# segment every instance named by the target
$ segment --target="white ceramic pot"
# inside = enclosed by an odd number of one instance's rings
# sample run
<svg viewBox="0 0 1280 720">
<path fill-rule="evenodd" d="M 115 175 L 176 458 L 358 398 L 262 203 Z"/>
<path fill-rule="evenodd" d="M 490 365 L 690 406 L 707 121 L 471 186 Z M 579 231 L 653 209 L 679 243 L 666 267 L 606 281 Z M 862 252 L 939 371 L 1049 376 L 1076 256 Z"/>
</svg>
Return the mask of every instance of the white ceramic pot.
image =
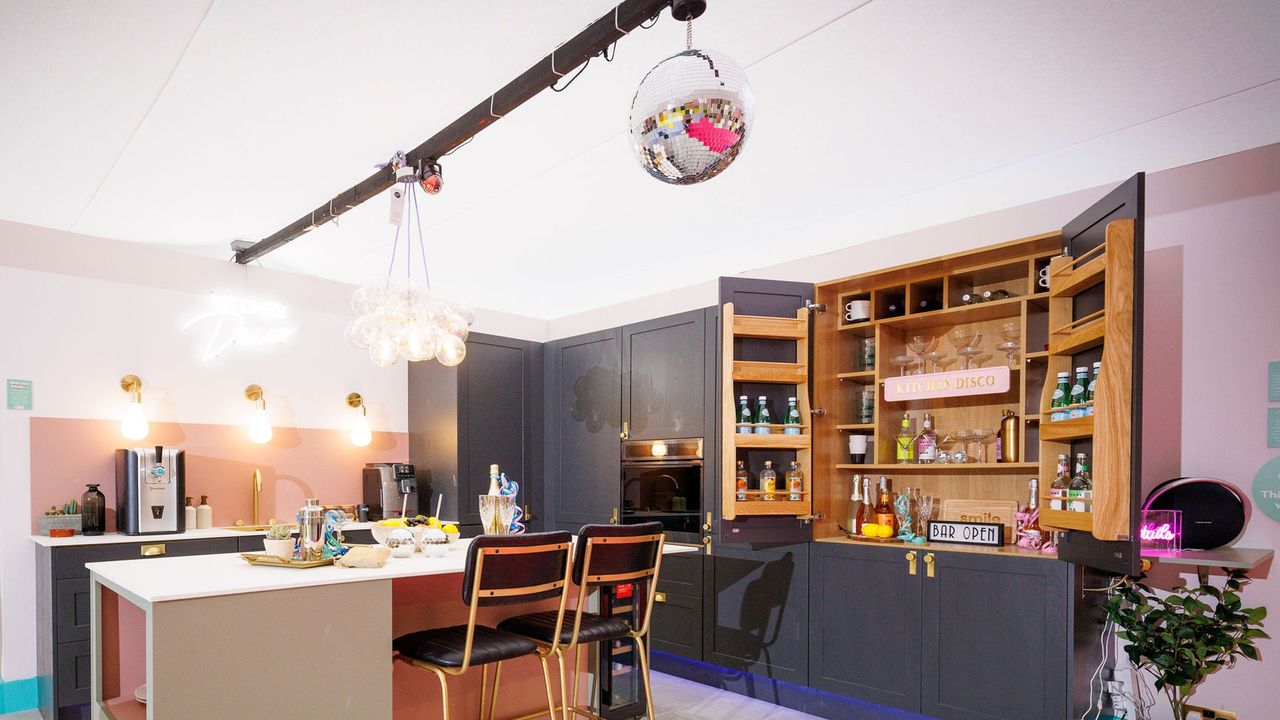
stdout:
<svg viewBox="0 0 1280 720">
<path fill-rule="evenodd" d="M 412 556 L 416 549 L 416 541 L 413 533 L 408 528 L 393 528 L 386 539 L 383 544 L 391 549 L 393 557 L 402 558 Z"/>
<path fill-rule="evenodd" d="M 295 541 L 291 538 L 278 540 L 264 538 L 264 545 L 266 554 L 275 556 L 283 560 L 287 560 L 292 557 L 295 545 Z"/>
</svg>

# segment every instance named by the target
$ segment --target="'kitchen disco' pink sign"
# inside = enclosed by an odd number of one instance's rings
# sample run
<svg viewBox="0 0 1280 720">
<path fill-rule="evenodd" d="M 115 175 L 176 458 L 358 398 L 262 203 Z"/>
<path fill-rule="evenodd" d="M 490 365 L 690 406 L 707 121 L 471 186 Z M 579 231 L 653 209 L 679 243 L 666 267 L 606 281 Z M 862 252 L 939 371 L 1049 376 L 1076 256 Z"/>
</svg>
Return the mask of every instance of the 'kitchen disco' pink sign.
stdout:
<svg viewBox="0 0 1280 720">
<path fill-rule="evenodd" d="M 1010 369 L 1006 366 L 999 366 L 927 374 L 892 377 L 885 380 L 884 396 L 886 401 L 902 401 L 931 398 L 973 396 L 1008 392 L 1010 385 Z"/>
</svg>

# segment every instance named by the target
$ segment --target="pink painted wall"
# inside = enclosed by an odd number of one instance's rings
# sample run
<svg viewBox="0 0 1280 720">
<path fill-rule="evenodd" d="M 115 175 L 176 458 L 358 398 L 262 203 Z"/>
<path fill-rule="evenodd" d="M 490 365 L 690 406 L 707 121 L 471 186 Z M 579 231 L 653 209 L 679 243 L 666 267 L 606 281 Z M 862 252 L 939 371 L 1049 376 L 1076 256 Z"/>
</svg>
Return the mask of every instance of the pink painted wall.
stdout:
<svg viewBox="0 0 1280 720">
<path fill-rule="evenodd" d="M 1251 494 L 1255 473 L 1280 450 L 1266 447 L 1267 362 L 1280 360 L 1280 161 L 1280 144 L 1149 175 L 1147 188 L 1144 409 L 1147 427 L 1144 433 L 1144 486 L 1175 476 L 1201 475 L 1226 479 Z M 1260 642 L 1263 662 L 1244 662 L 1209 679 L 1195 698 L 1199 704 L 1230 709 L 1249 719 L 1276 717 L 1274 684 L 1280 676 L 1280 645 L 1274 640 Z M 1271 610 L 1270 633 L 1280 638 L 1280 581 L 1267 566 L 1243 595 L 1245 605 L 1266 605 Z M 1280 548 L 1280 523 L 1256 511 L 1240 547 Z"/>
<path fill-rule="evenodd" d="M 262 446 L 248 441 L 246 426 L 190 423 L 151 423 L 151 433 L 144 442 L 127 441 L 120 433 L 118 421 L 33 417 L 30 423 L 32 533 L 35 529 L 35 515 L 75 497 L 78 501 L 87 483 L 99 483 L 108 507 L 108 531 L 115 530 L 114 451 L 118 448 L 161 444 L 185 450 L 186 492 L 198 505 L 200 495 L 208 495 L 214 510 L 214 526 L 231 525 L 239 518 L 248 523 L 252 516 L 251 476 L 255 468 L 262 471 L 261 519 L 291 520 L 308 497 L 318 497 L 323 504 L 352 504 L 361 502 L 361 470 L 365 462 L 407 461 L 408 441 L 406 433 L 376 432 L 369 447 L 355 448 L 345 430 L 276 427 L 272 441 Z"/>
</svg>

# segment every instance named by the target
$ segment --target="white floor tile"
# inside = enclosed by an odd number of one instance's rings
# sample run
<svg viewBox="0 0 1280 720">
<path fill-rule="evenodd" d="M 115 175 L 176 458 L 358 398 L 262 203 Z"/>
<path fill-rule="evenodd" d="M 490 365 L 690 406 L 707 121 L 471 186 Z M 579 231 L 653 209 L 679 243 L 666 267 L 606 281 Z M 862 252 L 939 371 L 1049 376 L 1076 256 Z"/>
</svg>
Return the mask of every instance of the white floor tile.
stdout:
<svg viewBox="0 0 1280 720">
<path fill-rule="evenodd" d="M 677 677 L 654 672 L 652 676 L 655 711 L 660 720 L 813 720 L 813 716 Z"/>
</svg>

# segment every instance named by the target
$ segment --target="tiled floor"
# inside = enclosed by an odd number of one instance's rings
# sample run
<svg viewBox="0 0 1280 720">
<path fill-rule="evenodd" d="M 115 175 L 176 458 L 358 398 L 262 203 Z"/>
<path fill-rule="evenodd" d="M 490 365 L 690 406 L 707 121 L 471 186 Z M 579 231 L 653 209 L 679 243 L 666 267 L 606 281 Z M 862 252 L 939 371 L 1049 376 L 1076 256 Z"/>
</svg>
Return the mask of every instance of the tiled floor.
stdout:
<svg viewBox="0 0 1280 720">
<path fill-rule="evenodd" d="M 655 672 L 652 677 L 656 713 L 660 720 L 814 720 L 813 716 L 679 678 Z M 39 712 L 32 710 L 17 713 L 0 715 L 1 720 L 41 720 Z"/>
<path fill-rule="evenodd" d="M 660 720 L 815 720 L 813 716 L 669 675 L 654 672 L 652 676 L 655 713 Z"/>
</svg>

